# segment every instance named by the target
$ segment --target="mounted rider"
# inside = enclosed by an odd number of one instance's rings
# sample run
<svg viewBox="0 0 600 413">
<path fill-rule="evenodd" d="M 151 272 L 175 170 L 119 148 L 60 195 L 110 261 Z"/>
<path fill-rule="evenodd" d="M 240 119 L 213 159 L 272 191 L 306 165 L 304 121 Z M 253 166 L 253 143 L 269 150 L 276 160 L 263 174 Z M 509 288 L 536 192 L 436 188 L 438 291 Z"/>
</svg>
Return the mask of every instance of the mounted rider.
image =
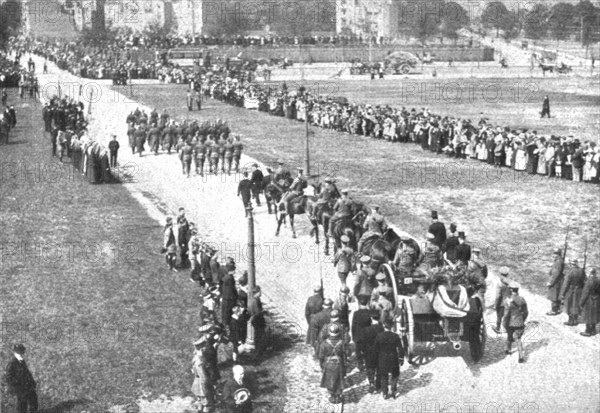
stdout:
<svg viewBox="0 0 600 413">
<path fill-rule="evenodd" d="M 320 193 L 317 201 L 313 210 L 313 214 L 311 217 L 312 220 L 316 221 L 324 205 L 329 204 L 332 208 L 335 203 L 341 196 L 335 184 L 335 180 L 329 179 L 325 179 L 325 186 Z"/>
<path fill-rule="evenodd" d="M 351 217 L 352 212 L 353 208 L 354 202 L 348 195 L 350 190 L 344 189 L 341 191 L 342 195 L 336 202 L 333 208 L 335 213 L 330 220 L 330 231 L 333 236 L 333 229 L 337 221 L 343 218 L 347 217 Z"/>
<path fill-rule="evenodd" d="M 285 167 L 283 162 L 278 162 L 278 167 L 275 169 L 274 174 L 274 182 L 280 185 L 280 181 L 285 181 L 289 179 L 291 179 L 291 172 Z"/>
<path fill-rule="evenodd" d="M 357 250 L 361 252 L 363 243 L 369 238 L 377 236 L 378 238 L 382 237 L 386 230 L 388 226 L 385 218 L 380 212 L 380 206 L 376 205 L 373 205 L 370 214 L 366 218 L 363 227 L 366 231 L 360 239 L 357 246 Z"/>
<path fill-rule="evenodd" d="M 396 252 L 393 262 L 397 270 L 398 277 L 403 278 L 412 276 L 414 270 L 417 265 L 419 257 L 417 253 L 414 248 L 410 244 L 410 238 L 407 236 L 401 236 L 400 238 L 401 242 Z"/>
<path fill-rule="evenodd" d="M 284 212 L 286 213 L 288 212 L 291 201 L 303 195 L 305 190 L 308 186 L 307 178 L 303 174 L 303 168 L 297 168 L 297 175 L 290 186 L 290 190 L 285 194 L 281 202 L 284 206 Z"/>
</svg>

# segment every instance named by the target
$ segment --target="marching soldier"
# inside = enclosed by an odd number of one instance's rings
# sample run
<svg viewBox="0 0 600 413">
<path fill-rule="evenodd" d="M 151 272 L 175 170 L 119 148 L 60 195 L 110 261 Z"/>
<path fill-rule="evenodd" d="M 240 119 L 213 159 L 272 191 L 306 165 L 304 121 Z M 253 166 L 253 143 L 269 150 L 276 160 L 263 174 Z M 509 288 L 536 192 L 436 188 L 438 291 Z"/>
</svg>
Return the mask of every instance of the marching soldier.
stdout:
<svg viewBox="0 0 600 413">
<path fill-rule="evenodd" d="M 225 174 L 225 157 L 226 147 L 227 140 L 224 133 L 221 133 L 221 134 L 218 141 L 217 140 L 218 149 L 219 159 L 221 166 L 221 172 Z"/>
<path fill-rule="evenodd" d="M 203 136 L 197 144 L 194 152 L 195 158 L 196 174 L 202 176 L 203 176 L 204 166 L 205 161 L 206 157 L 207 149 L 206 141 Z"/>
<path fill-rule="evenodd" d="M 438 214 L 436 210 L 431 212 L 432 223 L 429 227 L 429 233 L 433 234 L 434 238 L 433 243 L 441 249 L 443 246 L 447 238 L 445 225 L 441 222 L 438 221 Z"/>
<path fill-rule="evenodd" d="M 600 314 L 600 307 L 599 303 L 600 299 L 600 279 L 598 276 L 596 268 L 592 268 L 590 272 L 590 276 L 587 280 L 584 286 L 579 304 L 580 306 L 583 317 L 583 322 L 585 323 L 586 327 L 585 331 L 580 333 L 583 336 L 589 337 L 597 334 L 596 325 L 598 323 Z"/>
<path fill-rule="evenodd" d="M 210 162 L 212 171 L 211 172 L 215 175 L 217 175 L 218 171 L 218 167 L 220 154 L 219 155 L 220 147 L 217 142 L 213 141 L 212 143 L 211 141 L 210 152 Z"/>
<path fill-rule="evenodd" d="M 235 167 L 235 172 L 239 174 L 239 168 L 241 156 L 243 148 L 243 146 L 240 140 L 240 136 L 236 134 L 233 144 L 233 156 Z"/>
<path fill-rule="evenodd" d="M 334 404 L 342 403 L 342 395 L 344 387 L 344 378 L 346 374 L 346 364 L 348 355 L 346 346 L 341 337 L 342 333 L 340 326 L 336 324 L 331 324 L 328 330 L 328 337 L 320 348 L 318 355 L 323 373 L 322 372 L 321 386 L 329 391 L 330 395 L 329 401 Z"/>
<path fill-rule="evenodd" d="M 310 320 L 313 315 L 318 313 L 322 310 L 323 306 L 323 290 L 320 284 L 317 284 L 313 289 L 314 294 L 310 297 L 309 297 L 305 306 L 305 317 L 308 325 L 310 328 Z"/>
<path fill-rule="evenodd" d="M 509 285 L 511 281 L 508 277 L 509 271 L 509 267 L 501 267 L 499 271 L 500 275 L 499 279 L 500 283 L 498 287 L 496 292 L 495 305 L 496 316 L 497 316 L 496 322 L 496 326 L 491 328 L 496 334 L 500 334 L 500 329 L 505 311 L 505 307 L 504 309 L 506 299 L 510 296 L 510 292 Z"/>
<path fill-rule="evenodd" d="M 318 359 L 318 354 L 316 351 L 318 347 L 318 341 L 320 332 L 323 327 L 330 322 L 333 302 L 329 299 L 325 299 L 323 305 L 323 309 L 318 313 L 311 316 L 310 325 L 307 336 L 307 344 L 310 344 L 315 350 L 315 355 Z"/>
<path fill-rule="evenodd" d="M 577 259 L 571 259 L 570 264 L 572 265 L 566 271 L 564 283 L 561 292 L 561 299 L 564 303 L 564 310 L 568 317 L 568 321 L 563 324 L 568 326 L 578 326 L 579 304 L 583 288 L 586 280 L 586 276 L 583 269 L 578 267 L 578 263 Z"/>
<path fill-rule="evenodd" d="M 264 176 L 258 165 L 255 163 L 252 165 L 254 169 L 251 176 L 252 188 L 252 194 L 257 206 L 261 206 L 260 197 L 260 193 L 263 187 Z"/>
<path fill-rule="evenodd" d="M 349 318 L 349 298 L 348 296 L 350 291 L 348 287 L 346 286 L 340 289 L 338 298 L 334 302 L 333 309 L 339 311 L 339 317 L 341 325 L 348 331 L 350 327 Z"/>
<path fill-rule="evenodd" d="M 251 207 L 251 199 L 252 193 L 251 195 L 252 184 L 248 177 L 248 172 L 243 172 L 243 179 L 239 182 L 238 187 L 238 191 L 237 196 L 239 197 L 241 196 L 245 210 L 245 216 L 248 217 L 248 208 Z"/>
<path fill-rule="evenodd" d="M 336 252 L 333 261 L 333 265 L 337 267 L 338 276 L 341 282 L 342 288 L 346 287 L 346 281 L 348 274 L 356 269 L 356 265 L 354 256 L 354 252 L 350 246 L 348 245 L 350 241 L 349 237 L 344 234 L 341 238 L 342 247 Z"/>
<path fill-rule="evenodd" d="M 528 308 L 524 298 L 518 295 L 519 285 L 515 282 L 511 282 L 509 285 L 510 295 L 505 302 L 506 313 L 504 319 L 504 325 L 507 332 L 507 345 L 506 354 L 510 356 L 512 343 L 516 340 L 519 356 L 518 363 L 524 363 L 524 355 L 523 344 L 521 338 L 523 334 L 525 326 L 525 322 L 528 316 Z"/>
<path fill-rule="evenodd" d="M 553 253 L 553 257 L 554 259 L 549 274 L 549 280 L 547 284 L 548 290 L 548 298 L 551 302 L 551 310 L 546 315 L 552 316 L 560 314 L 560 293 L 564 278 L 564 263 L 561 249 L 556 249 Z"/>
<path fill-rule="evenodd" d="M 374 351 L 377 356 L 378 362 L 378 374 L 380 378 L 383 392 L 383 398 L 387 400 L 391 397 L 396 399 L 396 390 L 400 372 L 400 368 L 404 363 L 404 351 L 400 337 L 392 331 L 393 325 L 393 320 L 385 320 L 383 324 L 385 331 L 378 334 L 375 340 Z"/>
<path fill-rule="evenodd" d="M 183 174 L 190 178 L 190 174 L 192 158 L 194 150 L 189 141 L 190 140 L 186 140 L 183 147 L 181 149 L 181 158 L 183 169 Z"/>
<path fill-rule="evenodd" d="M 234 147 L 233 145 L 233 141 L 230 137 L 225 144 L 224 147 L 224 158 L 226 162 L 227 168 L 227 174 L 230 175 L 231 173 L 232 164 Z M 223 164 L 223 172 L 225 167 Z"/>
</svg>

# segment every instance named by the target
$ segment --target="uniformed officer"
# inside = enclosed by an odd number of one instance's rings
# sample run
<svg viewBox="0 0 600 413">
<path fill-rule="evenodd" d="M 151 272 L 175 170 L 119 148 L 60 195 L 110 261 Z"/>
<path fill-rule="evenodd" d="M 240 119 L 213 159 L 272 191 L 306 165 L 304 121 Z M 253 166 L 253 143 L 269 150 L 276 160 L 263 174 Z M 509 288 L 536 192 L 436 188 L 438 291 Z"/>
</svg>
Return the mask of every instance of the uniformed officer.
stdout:
<svg viewBox="0 0 600 413">
<path fill-rule="evenodd" d="M 221 172 L 225 174 L 225 159 L 226 147 L 227 141 L 226 136 L 223 132 L 221 134 L 218 141 L 217 142 L 218 148 L 219 160 L 221 167 Z"/>
<path fill-rule="evenodd" d="M 333 309 L 339 311 L 339 318 L 341 324 L 348 332 L 350 327 L 349 316 L 349 296 L 350 290 L 346 285 L 340 289 L 338 297 L 334 302 Z"/>
<path fill-rule="evenodd" d="M 387 229 L 387 223 L 385 217 L 381 214 L 379 205 L 373 205 L 369 214 L 365 219 L 363 227 L 366 230 L 360 239 L 357 246 L 357 250 L 360 252 L 362 249 L 363 244 L 366 240 L 374 235 L 382 236 Z"/>
<path fill-rule="evenodd" d="M 360 301 L 361 297 L 364 297 L 368 304 L 371 297 L 373 290 L 377 285 L 375 278 L 376 270 L 370 265 L 371 261 L 370 257 L 368 255 L 364 255 L 360 258 L 361 266 L 360 273 L 356 278 L 356 282 L 353 291 L 353 295 Z"/>
<path fill-rule="evenodd" d="M 319 195 L 316 203 L 313 209 L 313 213 L 311 217 L 313 221 L 317 220 L 320 212 L 324 205 L 329 204 L 333 207 L 333 205 L 341 196 L 335 185 L 335 181 L 331 179 L 325 179 L 325 186 Z"/>
<path fill-rule="evenodd" d="M 419 257 L 414 249 L 410 244 L 411 239 L 407 236 L 401 236 L 400 239 L 401 242 L 397 250 L 393 261 L 394 265 L 397 269 L 398 277 L 402 279 L 406 277 L 410 277 L 413 273 L 414 269 L 418 262 Z"/>
<path fill-rule="evenodd" d="M 181 150 L 182 162 L 183 170 L 183 174 L 190 178 L 190 174 L 192 158 L 194 149 L 190 144 L 189 140 L 186 140 Z"/>
<path fill-rule="evenodd" d="M 219 156 L 220 147 L 217 142 L 213 140 L 211 143 L 210 148 L 210 160 L 211 172 L 216 176 L 218 172 Z"/>
<path fill-rule="evenodd" d="M 282 180 L 286 181 L 291 178 L 291 173 L 287 167 L 285 167 L 283 162 L 279 161 L 278 163 L 278 167 L 275 169 L 274 174 L 274 181 L 279 184 Z"/>
<path fill-rule="evenodd" d="M 404 351 L 400 337 L 396 333 L 392 332 L 393 324 L 393 320 L 384 320 L 383 324 L 385 331 L 378 334 L 375 340 L 374 347 L 374 351 L 377 356 L 378 364 L 377 372 L 380 378 L 383 392 L 383 398 L 387 400 L 391 397 L 395 399 L 398 379 L 400 374 L 400 368 L 404 363 Z"/>
<path fill-rule="evenodd" d="M 510 292 L 509 285 L 511 281 L 508 277 L 509 271 L 510 271 L 508 267 L 501 267 L 499 271 L 500 275 L 499 280 L 500 282 L 497 288 L 495 302 L 495 307 L 497 319 L 496 320 L 496 326 L 492 328 L 495 333 L 500 334 L 500 329 L 502 321 L 505 311 L 504 307 L 506 299 L 510 296 Z"/>
<path fill-rule="evenodd" d="M 176 255 L 177 247 L 175 235 L 174 235 L 172 219 L 171 217 L 167 217 L 163 237 L 163 253 L 166 253 L 165 258 L 168 268 L 173 271 L 177 272 L 176 265 Z"/>
<path fill-rule="evenodd" d="M 321 386 L 327 389 L 330 393 L 330 397 L 329 401 L 334 404 L 341 403 L 344 386 L 343 381 L 346 374 L 346 366 L 348 354 L 346 344 L 342 338 L 342 332 L 339 325 L 333 324 L 329 326 L 328 337 L 319 350 L 318 356 L 322 370 Z"/>
<path fill-rule="evenodd" d="M 298 197 L 303 195 L 303 191 L 308 185 L 306 177 L 303 174 L 303 168 L 297 168 L 297 175 L 290 186 L 289 190 L 284 196 L 281 202 L 284 206 L 284 211 L 286 214 L 289 209 L 289 206 L 294 199 Z"/>
<path fill-rule="evenodd" d="M 322 285 L 318 284 L 313 287 L 313 295 L 309 297 L 305 306 L 305 317 L 308 325 L 310 328 L 310 320 L 313 315 L 318 313 L 322 310 L 323 306 L 323 290 Z"/>
<path fill-rule="evenodd" d="M 318 341 L 320 332 L 324 325 L 330 323 L 333 302 L 329 299 L 325 299 L 323 305 L 323 309 L 318 313 L 311 316 L 310 325 L 307 336 L 307 344 L 310 344 L 316 350 L 318 345 Z M 318 357 L 318 353 L 315 352 L 315 357 Z"/>
<path fill-rule="evenodd" d="M 371 297 L 371 309 L 375 309 L 381 313 L 381 322 L 385 321 L 390 315 L 393 308 L 392 302 L 393 296 L 393 289 L 388 285 L 385 274 L 381 273 L 376 274 L 376 278 L 378 285 L 373 291 Z"/>
<path fill-rule="evenodd" d="M 333 229 L 337 221 L 343 218 L 350 216 L 352 213 L 353 202 L 349 196 L 349 190 L 344 188 L 341 192 L 342 194 L 341 198 L 338 199 L 334 205 L 333 209 L 335 213 L 330 220 L 330 233 L 333 237 Z"/>
<path fill-rule="evenodd" d="M 248 217 L 248 208 L 251 207 L 252 185 L 251 181 L 248 178 L 248 172 L 243 172 L 243 178 L 240 182 L 238 186 L 238 191 L 237 196 L 242 199 L 245 210 L 245 216 Z"/>
<path fill-rule="evenodd" d="M 553 253 L 553 262 L 549 274 L 549 280 L 547 284 L 548 290 L 548 298 L 551 302 L 551 310 L 545 314 L 552 316 L 560 314 L 560 293 L 564 278 L 564 263 L 561 249 L 556 249 Z"/>
<path fill-rule="evenodd" d="M 585 271 L 579 267 L 577 259 L 570 259 L 570 267 L 566 271 L 564 283 L 561 292 L 561 299 L 564 303 L 564 310 L 568 317 L 568 321 L 563 324 L 571 326 L 577 326 L 580 307 L 579 306 L 581 295 L 586 279 Z"/>
<path fill-rule="evenodd" d="M 475 273 L 485 280 L 488 274 L 488 269 L 487 265 L 485 261 L 481 256 L 481 249 L 477 248 L 473 248 L 473 255 L 468 265 L 468 270 Z"/>
<path fill-rule="evenodd" d="M 333 261 L 333 265 L 337 267 L 338 276 L 340 280 L 342 287 L 346 287 L 346 281 L 348 274 L 356 269 L 356 265 L 355 261 L 354 252 L 349 245 L 350 240 L 348 236 L 344 235 L 341 238 L 342 247 L 336 252 Z"/>
<path fill-rule="evenodd" d="M 435 235 L 431 232 L 427 234 L 427 245 L 425 249 L 424 253 L 422 257 L 422 263 L 427 265 L 431 268 L 435 268 L 442 265 L 442 256 L 441 251 L 439 247 L 435 242 Z"/>
<path fill-rule="evenodd" d="M 583 336 L 589 337 L 597 334 L 596 325 L 600 317 L 600 279 L 598 276 L 596 267 L 590 270 L 590 276 L 585 283 L 579 303 L 583 317 L 583 321 L 586 327 L 584 332 L 579 333 Z"/>
<path fill-rule="evenodd" d="M 432 223 L 429 227 L 428 231 L 434 235 L 433 243 L 441 249 L 445 242 L 447 237 L 446 234 L 446 230 L 445 226 L 442 222 L 438 221 L 438 214 L 436 210 L 431 212 Z"/>
<path fill-rule="evenodd" d="M 524 355 L 523 344 L 521 340 L 525 326 L 525 322 L 528 316 L 528 309 L 524 298 L 518 295 L 519 285 L 515 282 L 510 282 L 509 287 L 510 295 L 506 300 L 504 305 L 506 310 L 506 313 L 504 317 L 504 326 L 507 332 L 507 345 L 506 354 L 510 356 L 512 343 L 516 340 L 519 356 L 519 363 L 524 363 Z"/>
</svg>

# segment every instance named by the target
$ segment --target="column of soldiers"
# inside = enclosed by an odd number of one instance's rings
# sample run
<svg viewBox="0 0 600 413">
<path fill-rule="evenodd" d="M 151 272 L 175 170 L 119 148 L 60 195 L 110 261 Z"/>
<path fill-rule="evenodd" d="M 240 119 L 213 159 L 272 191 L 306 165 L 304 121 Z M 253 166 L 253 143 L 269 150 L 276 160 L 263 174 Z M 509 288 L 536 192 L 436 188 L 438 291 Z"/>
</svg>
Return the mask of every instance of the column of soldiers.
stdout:
<svg viewBox="0 0 600 413">
<path fill-rule="evenodd" d="M 185 244 L 183 249 L 191 268 L 191 280 L 200 285 L 200 299 L 198 337 L 194 342 L 194 353 L 192 363 L 194 378 L 191 390 L 196 397 L 198 412 L 215 412 L 219 404 L 224 411 L 252 412 L 252 401 L 256 396 L 256 390 L 244 374 L 244 368 L 238 364 L 233 366 L 233 378 L 221 383 L 220 366 L 229 362 L 240 363 L 240 355 L 251 351 L 247 339 L 256 344 L 254 356 L 264 351 L 266 322 L 261 301 L 261 289 L 257 285 L 251 292 L 248 288 L 248 275 L 246 271 L 236 280 L 236 263 L 232 257 L 227 257 L 224 263 L 219 262 L 218 250 L 199 236 L 196 226 L 185 219 L 185 211 L 181 209 L 175 225 L 173 217 L 169 217 L 165 226 L 163 250 L 170 269 L 176 260 L 177 251 Z M 251 305 L 247 298 L 252 293 Z"/>
<path fill-rule="evenodd" d="M 154 108 L 149 115 L 144 111 L 137 108 L 127 116 L 128 132 L 127 131 L 129 145 L 133 154 L 137 153 L 141 157 L 147 144 L 150 151 L 157 155 L 160 149 L 170 154 L 172 150 L 178 154 L 182 168 L 182 173 L 189 178 L 193 170 L 197 176 L 203 176 L 207 173 L 216 175 L 220 172 L 230 174 L 234 172 L 239 173 L 241 156 L 243 151 L 243 146 L 240 135 L 232 136 L 230 129 L 226 121 L 221 120 L 200 122 L 188 119 L 177 121 L 171 118 L 165 109 L 160 115 Z"/>
</svg>

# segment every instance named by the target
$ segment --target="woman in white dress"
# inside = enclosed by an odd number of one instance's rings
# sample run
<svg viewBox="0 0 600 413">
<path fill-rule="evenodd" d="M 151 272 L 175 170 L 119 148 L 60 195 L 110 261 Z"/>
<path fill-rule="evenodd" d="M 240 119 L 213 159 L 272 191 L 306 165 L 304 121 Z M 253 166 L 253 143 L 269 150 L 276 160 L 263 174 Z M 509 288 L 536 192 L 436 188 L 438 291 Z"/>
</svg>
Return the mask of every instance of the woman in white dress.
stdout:
<svg viewBox="0 0 600 413">
<path fill-rule="evenodd" d="M 538 157 L 537 174 L 544 175 L 546 175 L 547 172 L 546 167 L 545 157 L 546 149 L 545 142 L 542 137 L 542 139 L 538 145 Z"/>
<path fill-rule="evenodd" d="M 595 152 L 588 144 L 585 150 L 584 155 L 583 177 L 583 181 L 590 182 L 594 178 L 596 174 L 592 167 L 593 159 L 595 155 Z"/>
<path fill-rule="evenodd" d="M 487 154 L 487 149 L 485 145 L 485 140 L 481 139 L 477 145 L 477 159 L 481 161 L 486 161 L 488 153 Z"/>
<path fill-rule="evenodd" d="M 516 152 L 515 167 L 514 169 L 518 171 L 522 171 L 526 170 L 528 157 L 527 156 L 526 148 L 524 143 L 520 142 L 517 147 Z"/>
<path fill-rule="evenodd" d="M 513 145 L 515 145 L 511 142 L 506 144 L 505 151 L 505 166 L 507 167 L 511 167 L 512 160 L 514 151 Z"/>
</svg>

